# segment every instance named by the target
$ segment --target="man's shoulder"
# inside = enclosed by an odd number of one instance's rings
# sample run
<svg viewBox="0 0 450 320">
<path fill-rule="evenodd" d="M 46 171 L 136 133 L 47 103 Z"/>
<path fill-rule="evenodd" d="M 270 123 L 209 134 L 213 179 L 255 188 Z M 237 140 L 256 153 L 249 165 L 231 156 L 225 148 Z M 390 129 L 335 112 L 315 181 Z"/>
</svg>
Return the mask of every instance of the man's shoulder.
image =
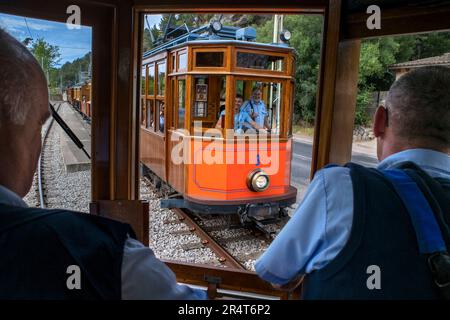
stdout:
<svg viewBox="0 0 450 320">
<path fill-rule="evenodd" d="M 20 207 L 5 205 L 0 205 L 0 212 L 4 213 L 1 220 L 6 224 L 19 224 L 31 222 L 38 226 L 46 226 L 67 234 L 74 234 L 78 231 L 88 232 L 88 230 L 94 231 L 96 230 L 106 234 L 113 235 L 116 237 L 123 233 L 128 233 L 133 234 L 129 225 L 119 221 L 96 215 L 64 209 L 47 209 L 28 207 Z"/>
<path fill-rule="evenodd" d="M 339 184 L 342 179 L 346 179 L 350 178 L 350 169 L 349 167 L 333 165 L 334 166 L 327 166 L 317 171 L 314 177 L 313 181 L 317 179 L 318 180 L 323 180 L 323 182 L 329 183 L 333 185 L 339 185 Z"/>
</svg>

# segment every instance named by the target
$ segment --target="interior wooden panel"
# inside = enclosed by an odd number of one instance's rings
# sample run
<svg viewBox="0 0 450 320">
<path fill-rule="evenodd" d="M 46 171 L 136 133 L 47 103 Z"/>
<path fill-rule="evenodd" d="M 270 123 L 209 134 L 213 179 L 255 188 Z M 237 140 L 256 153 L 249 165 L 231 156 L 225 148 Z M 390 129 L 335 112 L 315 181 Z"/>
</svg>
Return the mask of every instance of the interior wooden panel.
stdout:
<svg viewBox="0 0 450 320">
<path fill-rule="evenodd" d="M 358 77 L 359 73 L 359 61 L 361 41 L 358 40 L 340 42 L 338 50 L 338 59 L 335 91 L 336 91 L 333 111 L 332 130 L 330 148 L 329 162 L 343 165 L 351 160 L 353 136 L 353 130 L 342 130 L 342 128 L 353 128 L 355 116 Z"/>
<path fill-rule="evenodd" d="M 311 178 L 317 170 L 328 164 L 330 147 L 334 100 L 337 63 L 337 57 L 339 41 L 341 12 L 341 0 L 330 1 L 330 5 L 327 10 L 324 17 L 324 22 L 322 48 L 319 76 L 318 90 L 317 95 L 314 140 L 312 153 L 311 172 Z"/>
</svg>

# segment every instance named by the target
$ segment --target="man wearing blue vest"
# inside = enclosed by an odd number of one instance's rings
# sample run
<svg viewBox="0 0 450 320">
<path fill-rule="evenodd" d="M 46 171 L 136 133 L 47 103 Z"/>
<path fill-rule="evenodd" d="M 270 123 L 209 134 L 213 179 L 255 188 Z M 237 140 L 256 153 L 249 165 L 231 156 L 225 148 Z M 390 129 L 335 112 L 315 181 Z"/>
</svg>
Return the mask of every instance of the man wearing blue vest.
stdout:
<svg viewBox="0 0 450 320">
<path fill-rule="evenodd" d="M 163 263 L 157 259 L 151 249 L 134 239 L 134 233 L 129 225 L 97 216 L 63 210 L 47 210 L 28 207 L 21 198 L 26 195 L 31 186 L 41 147 L 41 128 L 49 116 L 47 85 L 43 72 L 36 60 L 24 46 L 0 29 L 0 251 L 0 299 L 202 299 L 206 298 L 206 292 L 177 284 L 174 273 Z M 69 286 L 69 277 L 78 269 L 80 283 L 75 287 Z"/>
<path fill-rule="evenodd" d="M 331 166 L 317 172 L 296 212 L 267 250 L 257 261 L 256 270 L 260 277 L 282 289 L 291 290 L 303 281 L 302 294 L 304 299 L 426 299 L 449 298 L 450 280 L 450 259 L 447 253 L 450 245 L 450 75 L 450 69 L 443 67 L 426 67 L 411 71 L 397 80 L 390 89 L 384 106 L 378 108 L 374 118 L 374 133 L 377 138 L 377 154 L 380 161 L 377 169 L 369 169 L 351 163 L 343 167 Z"/>
</svg>

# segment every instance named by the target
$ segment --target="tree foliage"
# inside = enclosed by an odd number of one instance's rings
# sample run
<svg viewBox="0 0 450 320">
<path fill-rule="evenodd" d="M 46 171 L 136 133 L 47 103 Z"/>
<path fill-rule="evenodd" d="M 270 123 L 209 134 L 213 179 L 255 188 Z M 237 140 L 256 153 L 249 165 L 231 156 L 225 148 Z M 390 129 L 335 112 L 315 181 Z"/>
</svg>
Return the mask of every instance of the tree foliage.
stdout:
<svg viewBox="0 0 450 320">
<path fill-rule="evenodd" d="M 47 42 L 42 38 L 40 38 L 31 44 L 30 52 L 32 52 L 36 59 L 40 64 L 43 70 L 45 71 L 56 66 L 58 63 L 61 55 L 59 51 L 59 47 L 52 45 Z"/>
<path fill-rule="evenodd" d="M 322 26 L 322 17 L 309 15 L 292 15 L 284 17 L 284 28 L 292 32 L 292 37 L 289 45 L 296 49 L 296 79 L 294 109 L 295 122 L 301 121 L 311 123 L 314 121 L 316 102 L 317 79 L 319 70 Z M 253 25 L 257 30 L 257 41 L 268 43 L 272 42 L 273 38 L 273 19 L 266 21 L 263 26 Z"/>
</svg>

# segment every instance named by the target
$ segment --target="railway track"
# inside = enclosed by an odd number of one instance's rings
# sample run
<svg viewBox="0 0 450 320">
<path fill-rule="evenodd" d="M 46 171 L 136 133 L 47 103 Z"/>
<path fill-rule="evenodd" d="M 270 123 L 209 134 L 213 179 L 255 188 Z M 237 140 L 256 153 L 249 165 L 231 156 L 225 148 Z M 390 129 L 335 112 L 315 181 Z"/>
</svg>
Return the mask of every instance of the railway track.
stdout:
<svg viewBox="0 0 450 320">
<path fill-rule="evenodd" d="M 187 252 L 209 248 L 214 254 L 216 258 L 204 263 L 214 265 L 243 270 L 252 270 L 254 261 L 259 257 L 270 244 L 275 235 L 287 221 L 278 221 L 278 224 L 271 224 L 267 226 L 268 230 L 265 234 L 260 228 L 242 226 L 234 219 L 230 216 L 214 215 L 200 216 L 181 209 L 172 209 L 173 215 L 163 221 L 163 225 L 170 227 L 169 236 L 181 238 L 177 242 L 178 247 Z M 154 185 L 146 176 L 141 179 L 148 187 L 154 189 Z M 156 192 L 159 199 L 164 198 L 161 193 Z"/>
<path fill-rule="evenodd" d="M 38 161 L 37 172 L 37 182 L 38 204 L 40 208 L 46 208 L 47 201 L 45 191 L 45 184 L 44 186 L 45 180 L 44 176 L 45 164 L 45 158 L 44 158 L 46 150 L 45 145 L 50 131 L 52 127 L 54 122 L 54 118 L 52 117 L 47 121 L 50 121 L 46 128 L 45 127 L 44 133 L 42 137 L 42 142 L 41 153 Z M 59 111 L 61 104 L 60 102 L 55 110 Z"/>
</svg>

